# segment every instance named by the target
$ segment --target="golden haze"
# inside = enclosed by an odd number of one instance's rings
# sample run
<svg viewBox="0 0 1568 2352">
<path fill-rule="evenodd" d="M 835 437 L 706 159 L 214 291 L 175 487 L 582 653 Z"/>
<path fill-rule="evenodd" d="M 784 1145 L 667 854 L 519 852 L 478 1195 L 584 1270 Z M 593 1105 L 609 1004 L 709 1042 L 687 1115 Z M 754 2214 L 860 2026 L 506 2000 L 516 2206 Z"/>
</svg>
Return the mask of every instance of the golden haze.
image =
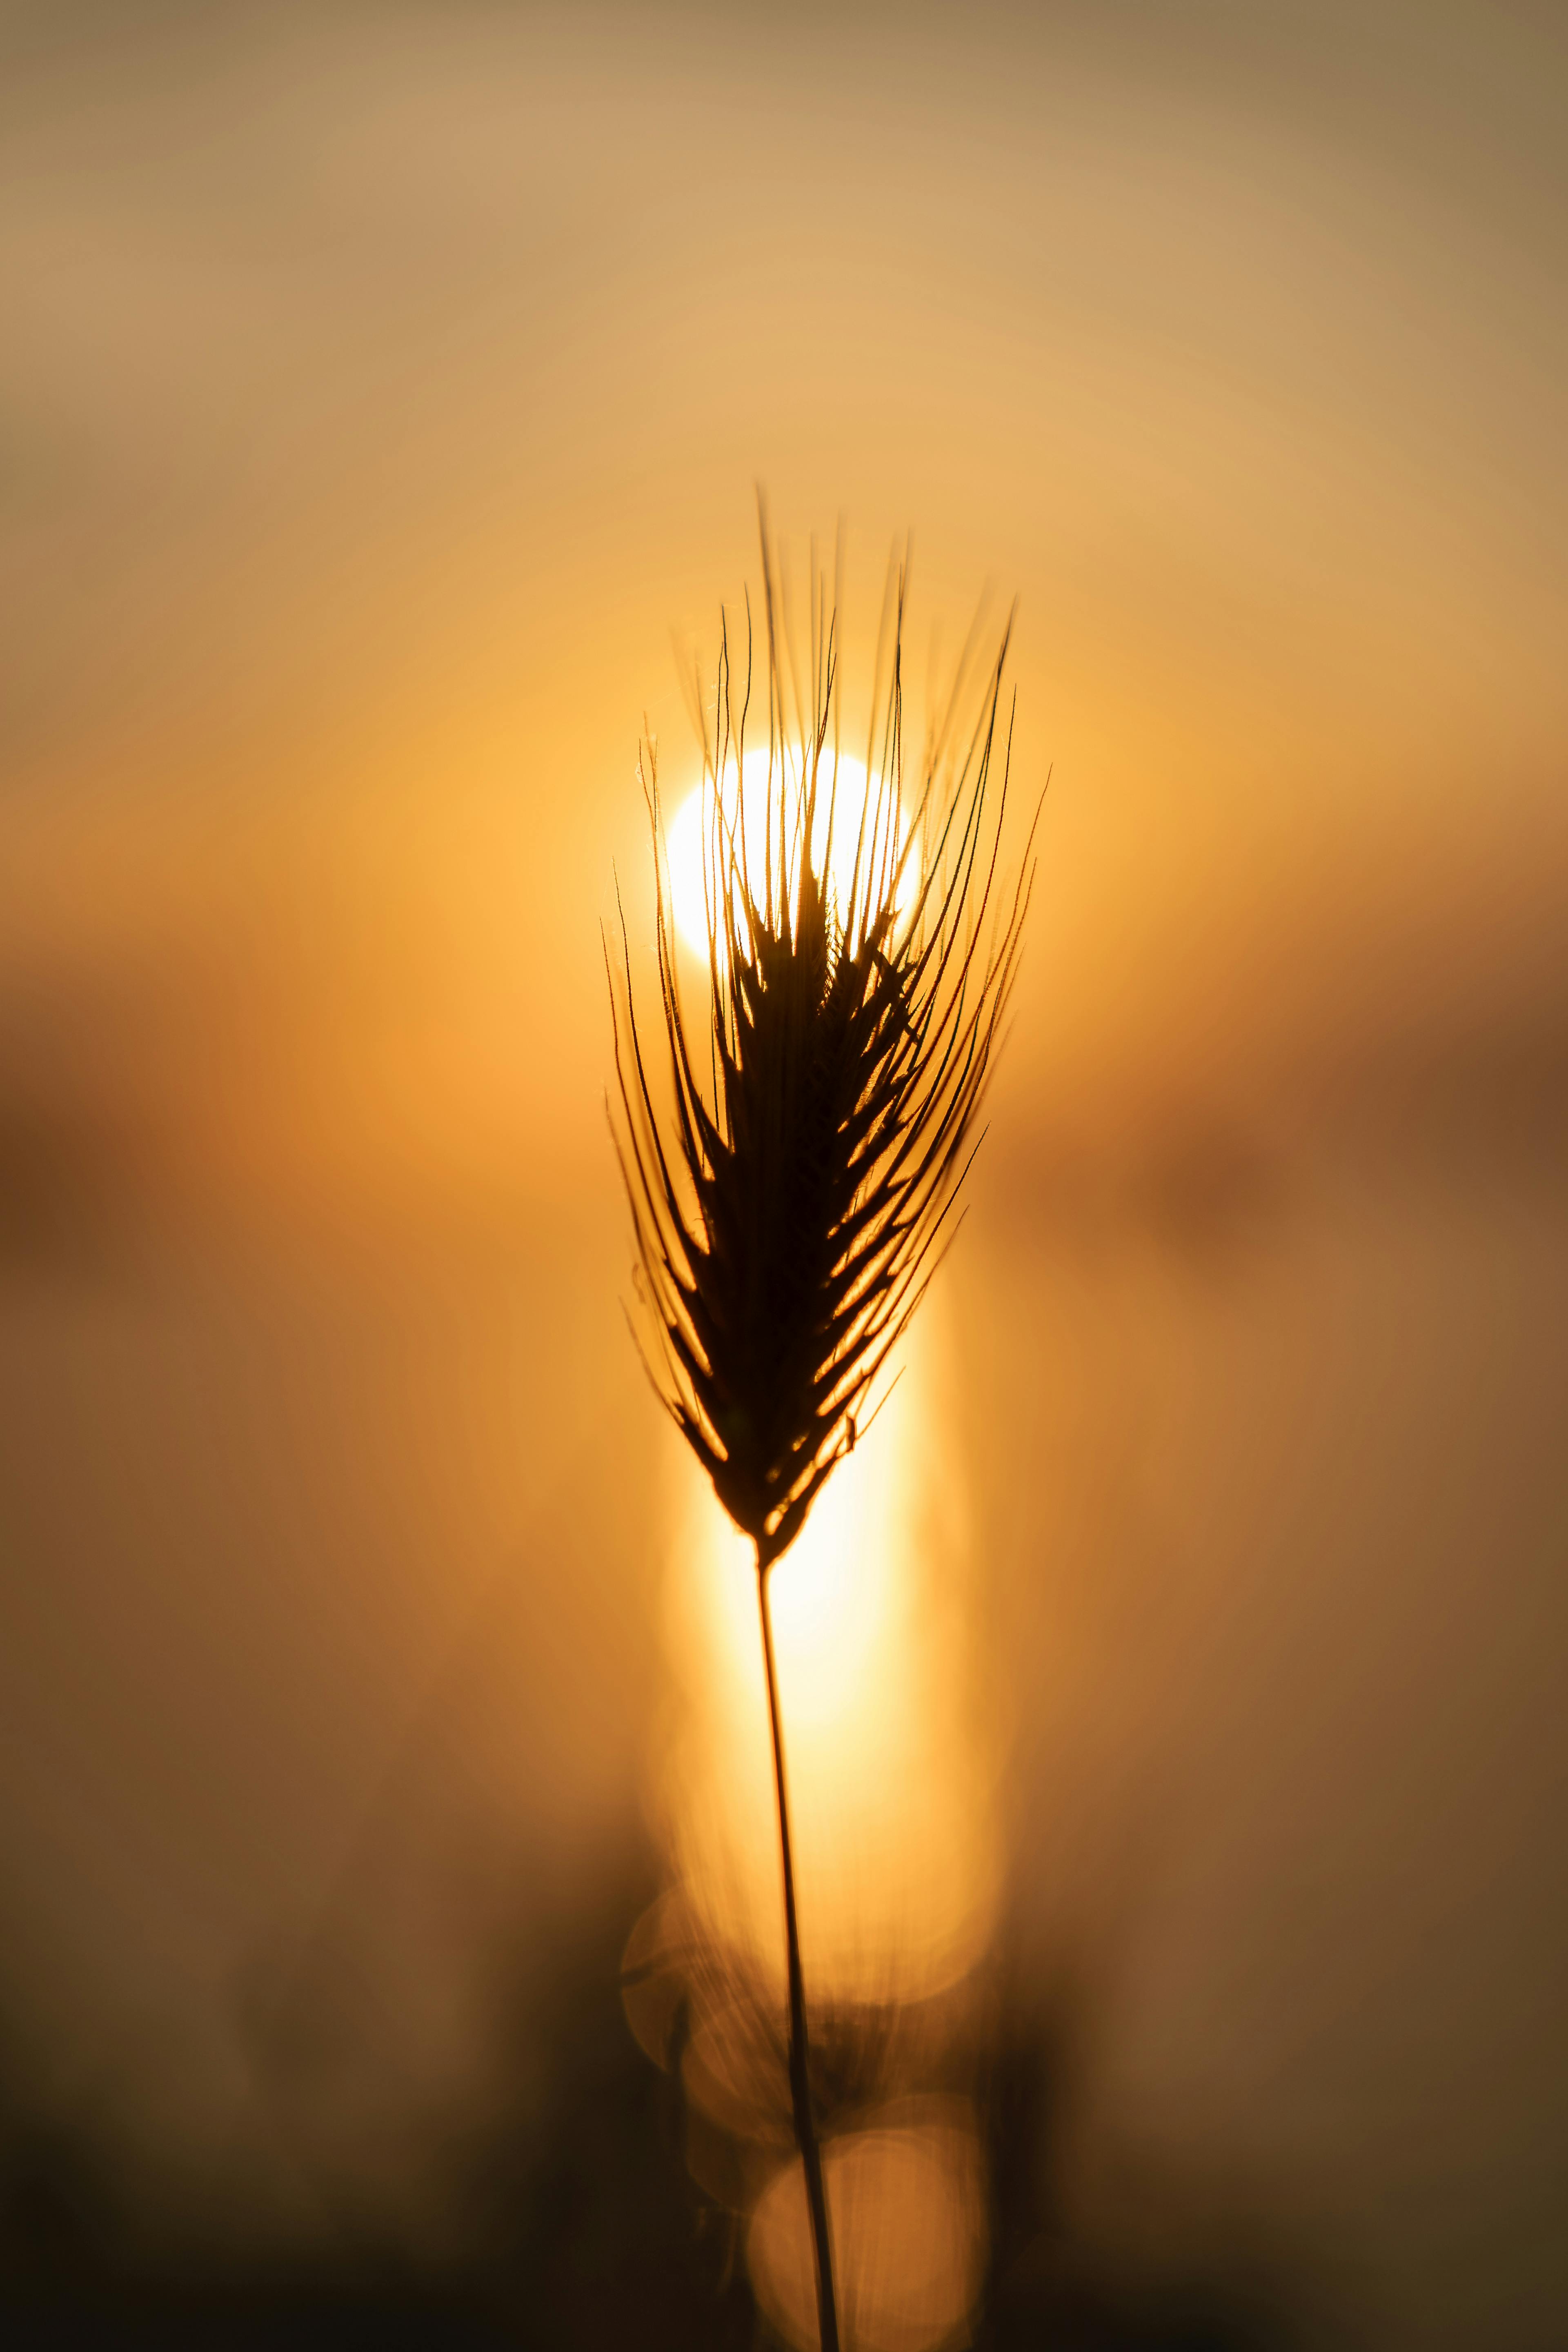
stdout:
<svg viewBox="0 0 1568 2352">
<path fill-rule="evenodd" d="M 950 658 L 985 581 L 1019 596 L 1017 777 L 1027 793 L 1053 769 L 1033 936 L 969 1223 L 942 1299 L 951 1436 L 971 1499 L 963 1591 L 994 1706 L 996 1803 L 1027 1948 L 1097 1988 L 1071 2173 L 1078 2224 L 1131 2266 L 1182 2246 L 1268 2238 L 1324 2339 L 1481 2345 L 1505 2290 L 1523 2336 L 1560 2333 L 1568 2284 L 1552 2199 L 1563 2151 L 1561 1615 L 1568 1102 L 1564 53 L 1550 11 L 1164 11 L 1125 5 L 764 19 L 612 10 L 14 10 L 0 40 L 0 1866 L 19 1916 L 5 1991 L 42 2106 L 96 2082 L 151 2205 L 309 2239 L 328 2189 L 416 2217 L 419 2102 L 484 2079 L 484 1958 L 502 1922 L 535 1957 L 636 1822 L 665 1708 L 659 1440 L 616 1308 L 626 1245 L 602 1119 L 606 1035 L 598 935 L 618 868 L 639 953 L 650 944 L 635 747 L 646 714 L 672 803 L 698 774 L 667 631 L 706 649 L 752 567 L 753 476 L 796 547 L 845 509 L 849 609 L 871 627 L 888 545 L 914 528 L 918 674 Z M 249 2022 L 280 1981 L 370 1982 L 337 2071 L 266 2075 Z"/>
</svg>

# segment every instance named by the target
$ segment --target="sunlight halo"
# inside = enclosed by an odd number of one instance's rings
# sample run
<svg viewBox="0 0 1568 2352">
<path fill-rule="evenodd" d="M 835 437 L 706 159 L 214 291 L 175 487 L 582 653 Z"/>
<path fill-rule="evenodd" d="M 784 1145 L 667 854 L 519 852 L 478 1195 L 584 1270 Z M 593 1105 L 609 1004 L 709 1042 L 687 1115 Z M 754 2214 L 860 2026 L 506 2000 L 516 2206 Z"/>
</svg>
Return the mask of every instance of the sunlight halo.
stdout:
<svg viewBox="0 0 1568 2352">
<path fill-rule="evenodd" d="M 813 832 L 814 864 L 826 875 L 829 899 L 840 921 L 855 889 L 863 902 L 867 868 L 863 861 L 857 887 L 856 864 L 863 821 L 873 870 L 878 870 L 888 839 L 889 807 L 879 808 L 879 783 L 857 757 L 840 751 L 836 760 L 824 752 Z M 709 952 L 708 902 L 705 877 L 712 805 L 710 782 L 694 787 L 679 803 L 665 830 L 674 927 L 682 944 L 706 961 Z M 742 803 L 745 856 L 760 897 L 769 825 L 767 748 L 748 750 L 743 761 Z M 919 856 L 910 858 L 899 887 L 896 904 L 901 914 L 912 905 L 919 885 Z M 800 806 L 800 783 L 784 782 L 786 833 Z M 733 764 L 726 772 L 726 799 L 734 793 Z"/>
</svg>

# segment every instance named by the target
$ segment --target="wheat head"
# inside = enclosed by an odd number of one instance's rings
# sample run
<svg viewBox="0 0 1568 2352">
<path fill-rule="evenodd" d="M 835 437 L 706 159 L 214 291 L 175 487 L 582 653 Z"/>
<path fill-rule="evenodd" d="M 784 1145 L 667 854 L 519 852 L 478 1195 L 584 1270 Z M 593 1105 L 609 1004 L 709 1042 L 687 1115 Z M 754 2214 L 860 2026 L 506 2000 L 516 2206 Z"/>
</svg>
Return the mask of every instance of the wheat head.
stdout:
<svg viewBox="0 0 1568 2352">
<path fill-rule="evenodd" d="M 972 638 L 906 789 L 902 661 L 907 556 L 890 565 L 871 693 L 864 804 L 845 820 L 839 807 L 840 708 L 837 605 L 814 559 L 806 658 L 799 660 L 763 520 L 767 784 L 762 824 L 745 803 L 746 730 L 752 699 L 752 630 L 748 599 L 744 676 L 735 677 L 725 625 L 710 717 L 698 705 L 704 754 L 708 1006 L 694 1028 L 682 1004 L 654 751 L 646 745 L 641 768 L 653 836 L 662 1070 L 644 1049 L 623 909 L 620 989 L 611 982 L 620 1119 L 611 1118 L 634 1224 L 643 1354 L 658 1392 L 765 1572 L 796 1538 L 823 1486 L 861 1434 L 890 1359 L 946 1246 L 1016 968 L 1033 879 L 1029 840 L 1010 888 L 997 882 L 1014 716 L 998 725 L 1011 616 L 984 671 Z M 847 825 L 855 841 L 848 881 L 842 878 Z"/>
</svg>

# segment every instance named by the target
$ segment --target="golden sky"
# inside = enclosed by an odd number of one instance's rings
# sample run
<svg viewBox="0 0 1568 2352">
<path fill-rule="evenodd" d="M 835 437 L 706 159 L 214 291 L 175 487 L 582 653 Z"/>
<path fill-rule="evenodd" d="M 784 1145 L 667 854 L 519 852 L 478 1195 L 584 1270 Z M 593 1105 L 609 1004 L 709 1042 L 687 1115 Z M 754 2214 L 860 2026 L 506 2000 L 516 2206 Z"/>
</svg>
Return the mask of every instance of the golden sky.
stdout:
<svg viewBox="0 0 1568 2352">
<path fill-rule="evenodd" d="M 593 1841 L 620 1836 L 659 1697 L 659 1570 L 635 1498 L 658 1490 L 660 1442 L 617 1320 L 627 1254 L 602 1114 L 609 1055 L 599 935 L 621 873 L 637 943 L 649 935 L 637 747 L 646 719 L 672 793 L 698 773 L 671 644 L 707 653 L 755 569 L 754 482 L 804 576 L 809 535 L 845 530 L 849 695 L 893 542 L 913 534 L 912 673 L 1016 593 L 1017 785 L 1048 792 L 1028 962 L 946 1317 L 974 1534 L 1034 1837 L 1016 1864 L 1041 1944 L 1089 1948 L 1112 1984 L 1085 2180 L 1117 2150 L 1291 2216 L 1321 2287 L 1400 2340 L 1482 2345 L 1489 2282 L 1508 2277 L 1548 2336 L 1568 2305 L 1542 2187 L 1563 2155 L 1560 1694 L 1568 1093 L 1568 37 L 1552 7 L 1109 5 L 1022 8 L 10 7 L 0 24 L 0 1883 L 24 1917 L 8 1996 L 58 2053 L 104 2053 L 161 2147 L 201 2147 L 233 2106 L 232 1987 L 342 1910 L 365 1916 L 441 2071 L 460 1962 L 428 1952 L 423 1889 L 466 1869 L 474 1919 L 489 1918 L 521 1839 L 555 1902 Z"/>
</svg>

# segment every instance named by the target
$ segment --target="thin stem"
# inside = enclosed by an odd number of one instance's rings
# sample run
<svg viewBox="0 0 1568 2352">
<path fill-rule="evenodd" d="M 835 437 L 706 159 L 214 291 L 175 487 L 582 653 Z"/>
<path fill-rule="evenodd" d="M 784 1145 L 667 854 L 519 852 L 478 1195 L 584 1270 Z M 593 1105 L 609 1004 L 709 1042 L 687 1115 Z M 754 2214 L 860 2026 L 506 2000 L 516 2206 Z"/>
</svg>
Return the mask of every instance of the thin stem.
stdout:
<svg viewBox="0 0 1568 2352">
<path fill-rule="evenodd" d="M 759 1601 L 773 1748 L 782 1860 L 787 1950 L 789 2017 L 789 2074 L 795 2129 L 803 2164 L 813 2234 L 817 2293 L 820 2352 L 840 2352 L 827 2210 L 820 2154 L 811 2107 L 807 2026 L 799 1943 L 782 1727 L 769 1601 L 769 1570 L 758 1551 Z"/>
</svg>

